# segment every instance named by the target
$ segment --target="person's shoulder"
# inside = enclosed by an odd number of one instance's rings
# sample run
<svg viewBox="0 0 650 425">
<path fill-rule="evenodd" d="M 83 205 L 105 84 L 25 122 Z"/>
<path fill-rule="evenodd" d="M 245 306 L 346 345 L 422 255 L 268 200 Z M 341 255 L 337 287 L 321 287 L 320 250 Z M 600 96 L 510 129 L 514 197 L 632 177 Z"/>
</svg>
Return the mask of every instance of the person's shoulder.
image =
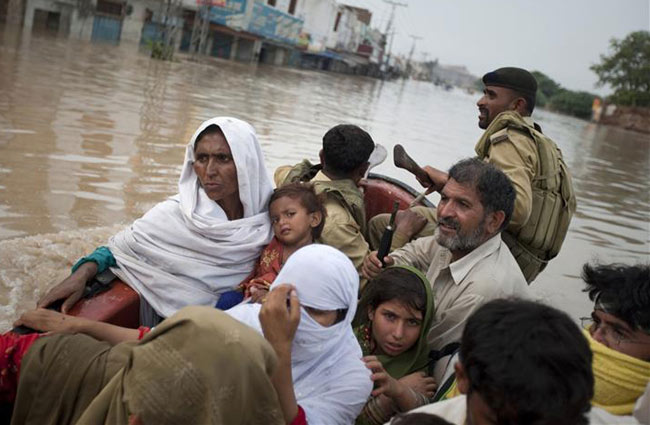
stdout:
<svg viewBox="0 0 650 425">
<path fill-rule="evenodd" d="M 519 266 L 508 247 L 499 235 L 497 240 L 492 242 L 495 246 L 492 252 L 480 259 L 475 265 L 471 272 L 474 289 L 474 292 L 478 292 L 489 298 L 504 296 L 527 296 L 528 286 Z"/>
<path fill-rule="evenodd" d="M 528 297 L 528 285 L 519 265 L 505 242 L 499 237 L 500 242 L 499 247 L 495 252 L 495 257 L 492 269 L 492 277 L 502 295 L 507 296 L 515 296 Z"/>
<path fill-rule="evenodd" d="M 281 186 L 284 181 L 291 170 L 293 166 L 289 165 L 284 165 L 277 168 L 274 173 L 274 182 L 276 186 L 277 187 Z"/>
<path fill-rule="evenodd" d="M 466 411 L 467 413 L 466 398 L 465 394 L 449 399 L 425 405 L 407 412 L 410 413 L 422 413 L 436 415 L 454 424 L 464 424 L 466 420 Z"/>
<path fill-rule="evenodd" d="M 354 219 L 351 215 L 347 208 L 340 202 L 339 198 L 333 196 L 329 196 L 325 196 L 324 206 L 326 210 L 327 214 L 325 224 L 325 228 L 329 222 L 343 222 L 354 221 Z"/>
<path fill-rule="evenodd" d="M 593 405 L 589 413 L 589 421 L 590 425 L 640 425 L 641 423 L 633 416 L 626 415 L 624 416 L 614 415 L 601 408 L 594 406 Z"/>
<path fill-rule="evenodd" d="M 490 141 L 490 145 L 492 149 L 496 149 L 507 146 L 508 144 L 512 144 L 517 150 L 524 151 L 536 151 L 535 139 L 530 134 L 530 133 L 518 127 L 506 127 L 496 132 L 489 137 Z"/>
</svg>

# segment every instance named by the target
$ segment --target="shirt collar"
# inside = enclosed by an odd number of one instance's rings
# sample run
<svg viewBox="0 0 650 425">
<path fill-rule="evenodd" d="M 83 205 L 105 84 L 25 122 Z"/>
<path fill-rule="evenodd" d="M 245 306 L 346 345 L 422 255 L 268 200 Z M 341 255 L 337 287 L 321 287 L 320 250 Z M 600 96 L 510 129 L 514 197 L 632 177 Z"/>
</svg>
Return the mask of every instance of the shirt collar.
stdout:
<svg viewBox="0 0 650 425">
<path fill-rule="evenodd" d="M 452 262 L 449 266 L 450 271 L 455 284 L 458 285 L 463 281 L 474 266 L 480 261 L 494 252 L 500 247 L 501 241 L 501 236 L 499 232 L 498 234 L 489 239 L 469 253 L 455 262 Z"/>
<path fill-rule="evenodd" d="M 535 124 L 533 118 L 530 116 L 524 116 L 526 117 L 522 117 L 525 123 L 532 127 Z"/>
<path fill-rule="evenodd" d="M 317 173 L 311 181 L 332 181 L 328 176 L 324 174 L 322 170 L 321 170 L 317 172 Z"/>
</svg>

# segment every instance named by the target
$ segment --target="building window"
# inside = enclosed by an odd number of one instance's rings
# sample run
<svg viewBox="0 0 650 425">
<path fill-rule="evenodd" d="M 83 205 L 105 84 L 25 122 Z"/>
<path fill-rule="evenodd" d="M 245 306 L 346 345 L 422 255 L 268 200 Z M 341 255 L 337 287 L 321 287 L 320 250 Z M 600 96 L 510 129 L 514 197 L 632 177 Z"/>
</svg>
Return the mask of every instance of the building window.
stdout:
<svg viewBox="0 0 650 425">
<path fill-rule="evenodd" d="M 267 4 L 270 6 L 271 6 L 275 7 L 276 5 L 276 0 L 267 0 Z"/>
<path fill-rule="evenodd" d="M 340 10 L 337 14 L 333 31 L 336 32 L 337 32 L 339 24 L 341 18 L 341 14 Z"/>
<path fill-rule="evenodd" d="M 288 13 L 292 15 L 295 15 L 296 6 L 297 4 L 297 0 L 291 0 L 290 3 L 288 10 Z"/>
<path fill-rule="evenodd" d="M 100 14 L 119 16 L 123 15 L 123 3 L 120 3 L 102 0 L 98 0 L 96 7 L 96 12 Z"/>
</svg>

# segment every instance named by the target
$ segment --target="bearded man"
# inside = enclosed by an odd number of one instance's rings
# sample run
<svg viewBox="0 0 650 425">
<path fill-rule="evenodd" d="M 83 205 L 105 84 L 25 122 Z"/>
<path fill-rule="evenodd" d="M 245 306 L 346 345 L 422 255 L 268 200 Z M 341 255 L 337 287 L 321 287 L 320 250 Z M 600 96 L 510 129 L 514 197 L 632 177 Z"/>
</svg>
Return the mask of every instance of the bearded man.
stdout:
<svg viewBox="0 0 650 425">
<path fill-rule="evenodd" d="M 483 96 L 476 102 L 479 110 L 478 126 L 485 131 L 474 148 L 478 157 L 502 170 L 511 180 L 517 194 L 512 217 L 502 236 L 518 263 L 528 283 L 532 283 L 552 259 L 557 256 L 568 232 L 569 224 L 576 209 L 576 201 L 570 173 L 560 150 L 532 119 L 538 82 L 531 73 L 521 68 L 504 67 L 484 75 L 482 79 L 485 86 Z M 436 227 L 434 210 L 426 207 L 416 207 L 398 212 L 395 222 L 396 230 L 391 249 L 397 249 L 413 238 L 431 235 Z M 368 225 L 368 239 L 372 247 L 377 247 L 390 216 L 381 214 L 372 218 Z M 419 183 L 429 187 L 429 191 L 440 190 L 447 178 L 445 173 L 432 167 L 424 166 L 430 179 Z"/>
<path fill-rule="evenodd" d="M 437 208 L 437 219 L 438 227 L 434 235 L 416 239 L 384 258 L 385 265 L 411 265 L 425 272 L 432 286 L 436 309 L 433 324 L 429 331 L 427 340 L 431 349 L 440 351 L 449 344 L 460 341 L 465 323 L 475 310 L 492 299 L 514 296 L 521 298 L 528 298 L 528 286 L 519 266 L 501 237 L 501 232 L 507 227 L 513 212 L 516 193 L 510 180 L 505 174 L 494 166 L 475 158 L 462 160 L 451 167 L 448 180 L 441 191 L 441 199 Z M 362 270 L 363 276 L 369 279 L 377 275 L 383 267 L 374 250 L 365 258 Z"/>
</svg>

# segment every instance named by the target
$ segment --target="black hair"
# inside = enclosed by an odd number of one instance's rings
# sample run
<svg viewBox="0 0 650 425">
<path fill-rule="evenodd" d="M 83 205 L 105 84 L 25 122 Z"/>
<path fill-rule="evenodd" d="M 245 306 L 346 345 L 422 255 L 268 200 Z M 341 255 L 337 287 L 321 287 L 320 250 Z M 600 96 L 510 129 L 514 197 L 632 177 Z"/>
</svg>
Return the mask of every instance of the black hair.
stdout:
<svg viewBox="0 0 650 425">
<path fill-rule="evenodd" d="M 369 134 L 356 125 L 344 124 L 340 124 L 327 131 L 323 137 L 323 151 L 325 162 L 325 166 L 338 174 L 344 175 L 348 175 L 362 165 L 366 164 L 375 146 L 374 142 Z"/>
<path fill-rule="evenodd" d="M 483 161 L 476 157 L 461 160 L 453 165 L 449 171 L 449 178 L 453 179 L 457 182 L 463 184 L 471 184 L 476 190 L 482 205 L 487 212 L 503 211 L 505 215 L 504 220 L 499 230 L 505 229 L 510 221 L 514 210 L 514 205 L 516 197 L 516 192 L 508 176 L 496 167 Z"/>
<path fill-rule="evenodd" d="M 212 134 L 220 134 L 224 136 L 225 139 L 225 136 L 223 132 L 219 126 L 215 124 L 211 124 L 201 131 L 197 137 L 195 142 L 194 145 L 194 150 L 195 152 L 197 148 L 199 143 L 202 139 L 204 136 Z"/>
<path fill-rule="evenodd" d="M 312 236 L 314 240 L 320 237 L 321 234 L 324 227 L 327 213 L 324 204 L 324 194 L 317 195 L 314 190 L 313 185 L 306 183 L 298 182 L 288 184 L 279 188 L 275 189 L 269 200 L 269 209 L 273 202 L 283 197 L 288 197 L 292 199 L 298 199 L 301 205 L 306 209 L 308 213 L 320 212 L 322 217 L 319 225 L 312 228 Z"/>
<path fill-rule="evenodd" d="M 500 425 L 526 424 L 547 425 L 588 425 L 587 415 L 594 392 L 594 379 L 592 371 L 592 353 L 586 340 L 578 327 L 568 315 L 554 308 L 535 302 L 512 299 L 499 299 L 486 303 L 470 316 L 463 333 L 459 357 L 469 381 L 468 398 L 477 393 L 494 412 Z"/>
<path fill-rule="evenodd" d="M 405 413 L 394 416 L 389 425 L 452 425 L 451 423 L 440 417 L 436 415 L 427 413 L 415 412 L 417 413 Z"/>
<path fill-rule="evenodd" d="M 515 91 L 516 95 L 523 98 L 526 102 L 526 109 L 529 115 L 531 115 L 532 114 L 535 107 L 536 101 L 536 97 L 537 96 L 526 93 Z"/>
<path fill-rule="evenodd" d="M 427 306 L 427 294 L 420 278 L 416 274 L 411 271 L 401 267 L 390 267 L 383 270 L 373 279 L 366 285 L 363 297 L 367 301 L 369 306 L 374 310 L 382 303 L 393 300 L 397 300 L 412 309 L 421 312 L 424 319 Z"/>
<path fill-rule="evenodd" d="M 647 333 L 650 328 L 650 265 L 646 264 L 631 265 L 617 264 L 601 265 L 597 264 L 591 265 L 587 263 L 583 265 L 582 278 L 586 284 L 584 291 L 588 293 L 592 301 L 598 300 L 608 307 L 606 312 L 622 320 L 635 330 L 640 329 Z"/>
</svg>

